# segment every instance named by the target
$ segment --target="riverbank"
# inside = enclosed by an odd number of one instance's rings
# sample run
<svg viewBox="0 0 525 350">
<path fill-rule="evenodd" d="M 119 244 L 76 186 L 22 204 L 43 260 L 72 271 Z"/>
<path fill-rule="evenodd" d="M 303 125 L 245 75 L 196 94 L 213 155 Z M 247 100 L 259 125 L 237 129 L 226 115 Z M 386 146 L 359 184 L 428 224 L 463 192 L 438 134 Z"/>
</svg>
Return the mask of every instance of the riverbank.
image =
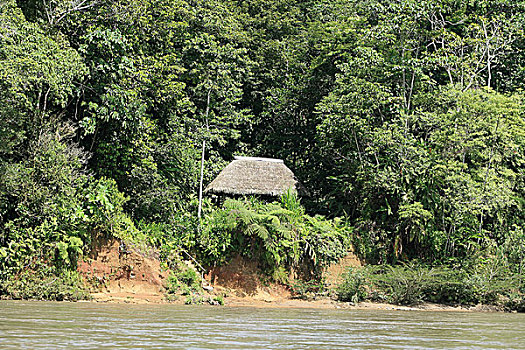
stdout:
<svg viewBox="0 0 525 350">
<path fill-rule="evenodd" d="M 93 302 L 125 304 L 222 304 L 227 307 L 286 308 L 339 309 L 445 311 L 469 312 L 473 311 L 486 312 L 504 311 L 503 307 L 489 305 L 467 306 L 453 306 L 442 304 L 425 302 L 410 306 L 376 302 L 362 301 L 357 303 L 338 301 L 328 297 L 305 293 L 301 298 L 288 287 L 271 281 L 260 272 L 256 262 L 237 256 L 231 259 L 228 264 L 212 268 L 203 276 L 202 283 L 208 288 L 184 294 L 181 288 L 174 293 L 166 294 L 169 289 L 168 273 L 153 255 L 147 255 L 129 247 L 124 253 L 117 240 L 108 240 L 101 243 L 92 251 L 96 252 L 90 258 L 80 262 L 79 271 L 91 285 L 91 297 Z M 343 273 L 352 267 L 359 267 L 361 263 L 354 254 L 350 253 L 327 268 L 323 275 L 327 290 L 335 290 L 343 281 Z M 184 268 L 196 269 L 191 263 Z"/>
<path fill-rule="evenodd" d="M 305 300 L 287 297 L 278 297 L 269 295 L 265 298 L 257 297 L 239 297 L 233 296 L 224 298 L 224 307 L 234 308 L 239 307 L 268 308 L 283 309 L 291 308 L 304 309 L 343 309 L 352 310 L 419 311 L 446 312 L 504 312 L 504 308 L 488 305 L 464 306 L 453 306 L 441 304 L 429 303 L 423 303 L 411 306 L 396 305 L 387 303 L 367 302 L 352 303 L 348 302 L 341 302 L 327 298 L 321 298 L 314 300 Z M 184 305 L 186 300 L 183 297 L 176 300 L 168 301 L 163 294 L 135 293 L 104 293 L 100 292 L 91 294 L 92 300 L 86 301 L 96 303 L 125 304 L 143 305 L 154 304 L 161 304 Z M 211 295 L 207 295 L 205 299 L 209 299 Z"/>
</svg>

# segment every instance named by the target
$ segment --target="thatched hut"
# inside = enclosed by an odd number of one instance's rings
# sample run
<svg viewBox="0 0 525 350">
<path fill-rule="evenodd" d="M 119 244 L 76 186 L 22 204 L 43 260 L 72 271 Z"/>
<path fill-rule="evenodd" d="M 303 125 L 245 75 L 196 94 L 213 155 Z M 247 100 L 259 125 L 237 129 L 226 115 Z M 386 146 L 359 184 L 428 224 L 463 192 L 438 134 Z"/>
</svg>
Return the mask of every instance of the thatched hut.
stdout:
<svg viewBox="0 0 525 350">
<path fill-rule="evenodd" d="M 248 195 L 259 195 L 265 197 L 276 197 L 281 195 L 290 189 L 300 195 L 306 195 L 304 187 L 298 182 L 293 173 L 284 163 L 283 160 L 267 158 L 241 157 L 237 157 L 225 168 L 221 172 L 205 189 L 205 193 L 211 193 L 219 195 L 229 195 L 233 196 Z"/>
</svg>

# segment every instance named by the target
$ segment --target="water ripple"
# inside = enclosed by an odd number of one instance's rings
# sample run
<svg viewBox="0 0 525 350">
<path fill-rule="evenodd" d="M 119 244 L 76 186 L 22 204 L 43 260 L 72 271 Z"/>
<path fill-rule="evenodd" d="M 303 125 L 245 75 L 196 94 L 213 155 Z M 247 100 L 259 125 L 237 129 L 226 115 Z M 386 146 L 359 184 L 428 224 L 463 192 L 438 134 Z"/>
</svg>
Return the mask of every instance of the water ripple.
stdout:
<svg viewBox="0 0 525 350">
<path fill-rule="evenodd" d="M 279 309 L 237 308 L 217 307 L 157 305 L 121 305 L 85 303 L 20 302 L 0 301 L 0 349 L 69 349 L 73 348 L 94 349 L 331 349 L 525 349 L 524 325 L 525 315 L 515 314 L 398 311 Z"/>
</svg>

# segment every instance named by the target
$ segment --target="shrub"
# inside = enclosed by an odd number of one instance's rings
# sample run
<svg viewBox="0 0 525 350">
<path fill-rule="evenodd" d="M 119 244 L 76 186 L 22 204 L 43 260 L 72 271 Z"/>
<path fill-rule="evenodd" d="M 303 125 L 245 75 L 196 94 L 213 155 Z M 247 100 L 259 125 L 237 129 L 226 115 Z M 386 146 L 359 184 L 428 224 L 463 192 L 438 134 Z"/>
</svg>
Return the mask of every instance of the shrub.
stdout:
<svg viewBox="0 0 525 350">
<path fill-rule="evenodd" d="M 508 308 L 519 309 L 523 307 L 524 294 L 520 289 L 519 281 L 520 276 L 495 263 L 495 259 L 488 264 L 467 268 L 427 267 L 412 263 L 394 266 L 383 265 L 366 267 L 358 269 L 351 269 L 347 272 L 341 285 L 337 286 L 338 300 L 355 302 L 368 298 L 373 300 L 384 301 L 396 304 L 409 305 L 421 302 L 432 302 L 457 305 L 489 304 L 496 305 L 504 305 Z"/>
<path fill-rule="evenodd" d="M 312 298 L 320 294 L 324 294 L 326 290 L 323 282 L 318 280 L 314 280 L 304 281 L 299 279 L 294 281 L 290 286 L 291 290 L 293 294 L 294 298 L 300 299 L 304 299 L 304 300 Z"/>
<path fill-rule="evenodd" d="M 217 303 L 222 306 L 224 305 L 224 296 L 222 295 L 218 295 L 213 298 L 213 300 Z"/>
<path fill-rule="evenodd" d="M 202 278 L 193 268 L 180 264 L 177 272 L 172 272 L 169 276 L 167 280 L 167 294 L 174 294 L 191 295 L 202 292 Z"/>
<path fill-rule="evenodd" d="M 507 310 L 514 310 L 518 312 L 525 312 L 525 296 L 521 293 L 512 293 L 505 302 L 504 305 Z"/>
<path fill-rule="evenodd" d="M 300 274 L 302 278 L 307 280 L 320 278 L 323 267 L 337 260 L 347 252 L 350 247 L 350 236 L 353 231 L 340 220 L 329 220 L 321 216 L 312 217 L 306 214 L 298 199 L 289 192 L 283 196 L 281 203 L 264 203 L 252 198 L 243 200 L 227 199 L 222 208 L 208 212 L 202 223 L 202 231 L 199 235 L 199 247 L 210 263 L 220 263 L 233 254 L 240 254 L 248 258 L 257 260 L 261 268 L 269 275 L 282 282 L 285 280 L 283 272 L 293 268 Z"/>
<path fill-rule="evenodd" d="M 38 271 L 32 271 L 28 270 L 13 278 L 2 283 L 0 289 L 3 289 L 5 294 L 13 299 L 18 299 L 55 300 L 60 301 L 67 300 L 71 301 L 84 300 L 89 298 L 89 294 L 82 281 L 79 274 L 75 271 L 69 271 L 65 270 L 60 272 L 47 271 L 43 269 Z"/>
<path fill-rule="evenodd" d="M 417 303 L 425 299 L 425 293 L 432 281 L 433 270 L 427 269 L 412 265 L 406 266 L 384 266 L 380 269 L 371 270 L 370 278 L 374 287 L 384 292 L 387 296 L 387 301 L 396 304 L 402 304 L 404 305 Z"/>
<path fill-rule="evenodd" d="M 466 284 L 467 274 L 463 269 L 452 269 L 445 267 L 432 268 L 432 280 L 427 285 L 424 291 L 424 300 L 437 303 L 452 304 L 469 304 L 473 303 L 472 290 L 467 282 Z"/>
<path fill-rule="evenodd" d="M 343 301 L 347 301 L 351 302 L 356 303 L 365 299 L 368 294 L 367 290 L 368 288 L 366 278 L 366 270 L 364 269 L 350 268 L 347 272 L 343 281 L 337 288 L 337 296 L 339 300 Z"/>
</svg>

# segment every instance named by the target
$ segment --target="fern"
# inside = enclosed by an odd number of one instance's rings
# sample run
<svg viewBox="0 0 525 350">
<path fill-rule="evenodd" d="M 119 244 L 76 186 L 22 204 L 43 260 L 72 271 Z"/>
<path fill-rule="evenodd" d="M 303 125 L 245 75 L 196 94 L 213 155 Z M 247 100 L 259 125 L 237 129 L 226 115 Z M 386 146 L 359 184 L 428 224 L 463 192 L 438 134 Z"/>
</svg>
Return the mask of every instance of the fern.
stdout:
<svg viewBox="0 0 525 350">
<path fill-rule="evenodd" d="M 287 221 L 291 221 L 295 219 L 295 213 L 287 209 L 281 208 L 280 207 L 269 211 L 268 214 L 269 215 L 275 216 L 283 220 Z"/>
<path fill-rule="evenodd" d="M 263 241 L 267 241 L 269 239 L 270 235 L 268 231 L 263 225 L 257 224 L 251 224 L 246 228 L 245 233 L 249 236 L 255 236 L 263 240 Z"/>
<path fill-rule="evenodd" d="M 296 198 L 291 197 L 288 193 L 280 203 L 264 203 L 253 198 L 245 200 L 226 199 L 222 210 L 218 210 L 211 215 L 216 219 L 208 221 L 217 225 L 219 229 L 228 229 L 238 252 L 257 259 L 263 268 L 270 273 L 277 269 L 296 267 L 300 262 L 304 264 L 302 270 L 310 274 L 309 279 L 317 275 L 326 264 L 339 258 L 346 252 L 349 231 L 337 221 L 328 220 L 321 216 L 312 217 L 303 213 L 304 209 Z M 210 229 L 208 239 L 216 238 L 215 229 Z M 219 233 L 218 236 L 229 237 Z"/>
</svg>

